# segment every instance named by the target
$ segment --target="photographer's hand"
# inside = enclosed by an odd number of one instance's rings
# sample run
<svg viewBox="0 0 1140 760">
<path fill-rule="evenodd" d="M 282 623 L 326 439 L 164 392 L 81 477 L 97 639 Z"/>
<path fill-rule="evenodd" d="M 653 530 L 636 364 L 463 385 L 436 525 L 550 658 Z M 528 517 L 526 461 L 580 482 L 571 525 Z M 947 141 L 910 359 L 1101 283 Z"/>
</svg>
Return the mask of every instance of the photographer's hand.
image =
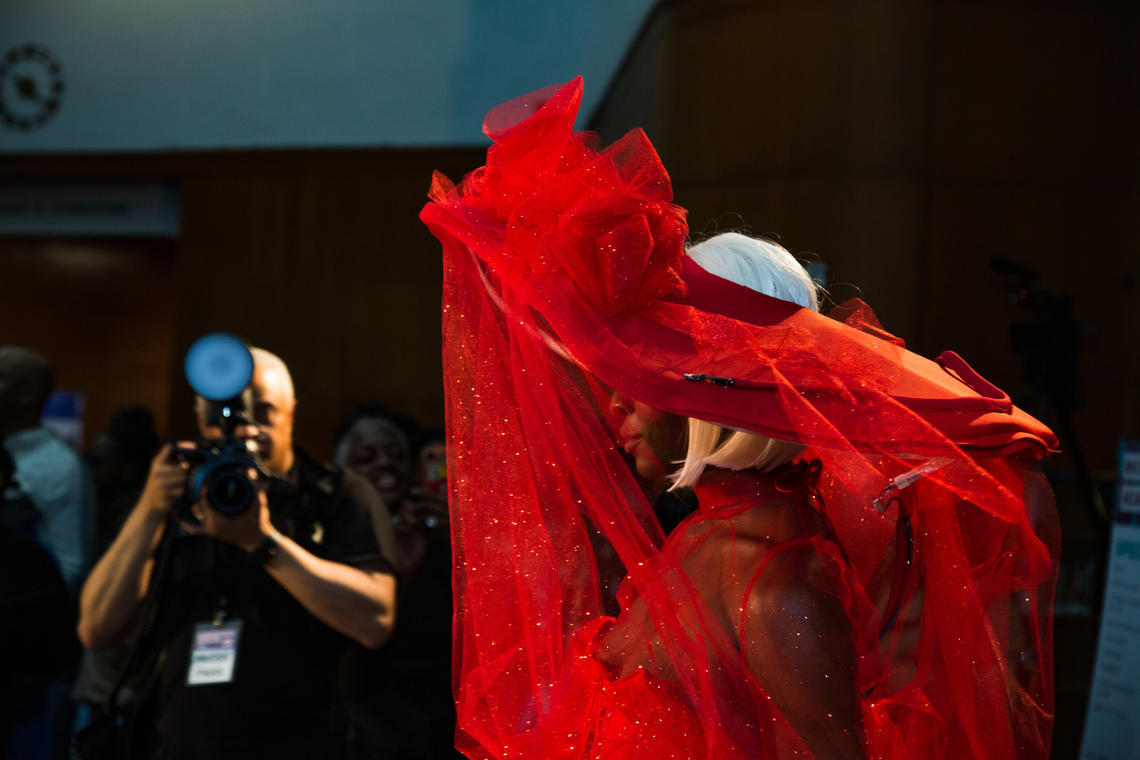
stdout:
<svg viewBox="0 0 1140 760">
<path fill-rule="evenodd" d="M 189 466 L 187 462 L 177 459 L 174 455 L 174 447 L 169 444 L 162 448 L 152 461 L 148 477 L 136 508 L 143 509 L 163 518 L 167 515 L 184 494 Z M 189 445 L 179 443 L 178 447 Z"/>
<path fill-rule="evenodd" d="M 278 535 L 271 522 L 265 490 L 264 481 L 259 481 L 257 471 L 247 473 L 251 480 L 258 483 L 257 502 L 240 514 L 235 516 L 224 515 L 209 507 L 204 487 L 198 500 L 192 507 L 192 513 L 198 521 L 197 525 L 183 522 L 182 526 L 188 532 L 195 535 L 206 535 L 236 546 L 247 551 L 253 551 L 265 537 Z"/>
<path fill-rule="evenodd" d="M 176 458 L 171 445 L 166 445 L 154 459 L 142 494 L 112 545 L 99 560 L 85 583 L 80 596 L 80 618 L 76 632 L 86 648 L 96 650 L 112 645 L 128 630 L 133 616 L 145 594 L 154 560 L 154 553 L 171 510 L 185 492 L 188 464 Z"/>
</svg>

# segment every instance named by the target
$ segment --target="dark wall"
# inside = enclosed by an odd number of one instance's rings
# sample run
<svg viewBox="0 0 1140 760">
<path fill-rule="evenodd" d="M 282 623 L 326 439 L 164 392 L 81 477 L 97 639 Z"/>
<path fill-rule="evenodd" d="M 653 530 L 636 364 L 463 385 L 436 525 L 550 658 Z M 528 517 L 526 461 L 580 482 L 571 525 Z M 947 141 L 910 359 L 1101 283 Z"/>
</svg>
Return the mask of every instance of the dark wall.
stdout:
<svg viewBox="0 0 1140 760">
<path fill-rule="evenodd" d="M 173 314 L 166 318 L 145 301 L 134 302 L 114 289 L 115 307 L 164 326 L 168 352 L 163 380 L 148 376 L 151 386 L 164 385 L 168 406 L 159 415 L 170 420 L 170 432 L 186 434 L 192 430 L 191 395 L 181 374 L 181 356 L 195 338 L 207 331 L 227 330 L 280 354 L 293 370 L 298 396 L 297 439 L 319 456 L 329 456 L 331 430 L 340 415 L 358 401 L 378 398 L 431 424 L 442 424 L 442 388 L 439 320 L 441 273 L 439 246 L 417 219 L 434 168 L 457 177 L 481 163 L 482 150 L 430 150 L 288 151 L 104 156 L 26 156 L 4 159 L 0 177 L 10 179 L 176 180 L 181 187 L 182 209 L 181 237 L 171 245 L 175 276 L 167 292 Z M 115 354 L 87 351 L 82 362 L 63 346 L 43 346 L 48 353 L 66 352 L 70 375 L 93 377 L 128 348 L 128 336 L 120 334 Z M 36 297 L 57 314 L 75 320 L 91 319 L 91 308 L 44 289 Z M 20 279 L 11 256 L 1 255 L 0 280 Z M 108 391 L 95 388 L 87 393 L 98 402 Z M 18 242 L 0 239 L 0 254 Z M 91 417 L 88 426 L 98 429 L 107 420 Z M 151 387 L 145 400 L 159 397 L 159 388 Z"/>
</svg>

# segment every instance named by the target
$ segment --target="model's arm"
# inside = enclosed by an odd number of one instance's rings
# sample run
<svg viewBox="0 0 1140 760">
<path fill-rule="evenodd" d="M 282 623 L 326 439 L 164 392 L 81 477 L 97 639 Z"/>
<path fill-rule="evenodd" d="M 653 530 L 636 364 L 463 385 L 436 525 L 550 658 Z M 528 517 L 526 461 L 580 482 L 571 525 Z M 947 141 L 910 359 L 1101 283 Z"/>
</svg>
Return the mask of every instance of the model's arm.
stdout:
<svg viewBox="0 0 1140 760">
<path fill-rule="evenodd" d="M 742 648 L 750 669 L 817 760 L 863 760 L 864 756 L 860 711 L 856 689 L 856 657 L 848 618 L 838 597 L 829 592 L 816 551 L 806 547 L 787 550 L 776 549 L 756 583 L 751 585 L 742 612 Z"/>
<path fill-rule="evenodd" d="M 142 494 L 113 543 L 97 563 L 83 586 L 80 596 L 80 615 L 77 630 L 79 638 L 85 647 L 94 651 L 113 645 L 126 633 L 146 591 L 155 551 L 171 508 L 182 495 L 186 479 L 186 467 L 184 463 L 170 461 L 170 446 L 163 448 L 155 458 Z"/>
<path fill-rule="evenodd" d="M 202 525 L 197 531 L 252 552 L 267 536 L 273 538 L 279 547 L 276 555 L 266 565 L 266 571 L 316 618 L 369 648 L 378 648 L 388 639 L 395 621 L 395 578 L 379 565 L 356 567 L 317 557 L 295 542 L 276 531 L 271 522 L 264 490 L 259 496 L 259 506 L 235 517 L 223 516 L 201 503 L 194 505 Z"/>
</svg>

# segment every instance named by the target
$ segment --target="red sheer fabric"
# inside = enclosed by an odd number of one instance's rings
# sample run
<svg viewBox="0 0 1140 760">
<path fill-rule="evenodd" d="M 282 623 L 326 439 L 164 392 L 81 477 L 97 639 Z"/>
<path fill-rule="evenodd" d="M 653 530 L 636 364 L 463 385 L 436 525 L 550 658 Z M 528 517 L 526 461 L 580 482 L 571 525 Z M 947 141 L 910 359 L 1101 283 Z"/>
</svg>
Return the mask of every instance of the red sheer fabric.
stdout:
<svg viewBox="0 0 1140 760">
<path fill-rule="evenodd" d="M 471 758 L 522 758 L 1047 757 L 1052 720 L 1051 605 L 1059 536 L 1049 489 L 1032 465 L 1057 444 L 1052 434 L 950 352 L 932 362 L 907 351 L 861 304 L 847 305 L 841 322 L 753 292 L 706 273 L 682 255 L 687 228 L 657 154 L 640 130 L 601 151 L 591 135 L 572 131 L 582 89 L 580 79 L 509 102 L 489 113 L 484 128 L 494 142 L 484 165 L 455 186 L 438 174 L 421 217 L 444 244 L 443 325 L 454 553 L 457 744 Z M 800 464 L 769 474 L 711 472 L 697 490 L 701 509 L 666 538 L 607 421 L 609 394 L 615 389 L 657 409 L 798 442 L 807 447 Z"/>
</svg>

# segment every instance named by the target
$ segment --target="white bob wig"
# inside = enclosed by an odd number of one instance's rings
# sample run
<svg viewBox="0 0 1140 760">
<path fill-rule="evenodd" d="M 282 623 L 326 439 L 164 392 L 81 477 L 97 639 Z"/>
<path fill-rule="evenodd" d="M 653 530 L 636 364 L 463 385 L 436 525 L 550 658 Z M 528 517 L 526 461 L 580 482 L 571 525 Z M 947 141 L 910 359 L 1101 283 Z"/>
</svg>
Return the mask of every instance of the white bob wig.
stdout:
<svg viewBox="0 0 1140 760">
<path fill-rule="evenodd" d="M 783 247 L 770 241 L 728 231 L 688 248 L 687 254 L 694 262 L 710 273 L 770 296 L 795 303 L 818 312 L 817 287 L 803 266 Z M 738 470 L 754 468 L 767 472 L 793 460 L 804 448 L 802 444 L 776 439 L 753 433 L 728 428 L 691 417 L 688 421 L 688 447 L 681 469 L 674 475 L 670 490 L 696 485 L 707 466 Z"/>
</svg>

